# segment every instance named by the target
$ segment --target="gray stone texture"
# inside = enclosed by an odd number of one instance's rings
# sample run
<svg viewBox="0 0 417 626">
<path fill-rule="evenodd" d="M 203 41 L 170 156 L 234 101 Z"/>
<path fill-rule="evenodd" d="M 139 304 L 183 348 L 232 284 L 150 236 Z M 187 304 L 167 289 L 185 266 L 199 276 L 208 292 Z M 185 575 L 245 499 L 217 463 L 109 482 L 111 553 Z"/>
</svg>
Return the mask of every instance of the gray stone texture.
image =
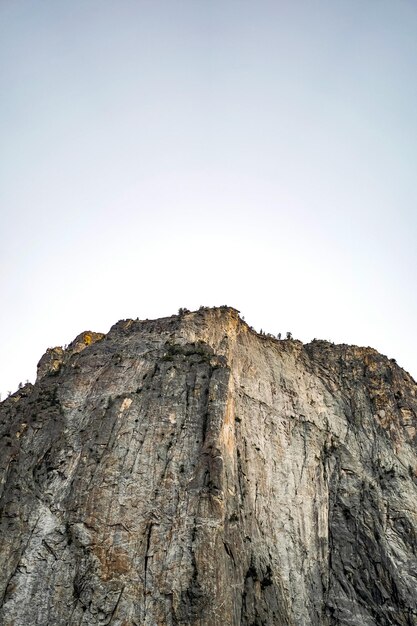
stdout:
<svg viewBox="0 0 417 626">
<path fill-rule="evenodd" d="M 395 363 L 371 349 L 315 341 L 305 346 L 296 340 L 278 340 L 254 333 L 232 308 L 220 307 L 153 321 L 120 321 L 105 335 L 83 332 L 68 348 L 48 350 L 41 360 L 36 385 L 27 385 L 0 404 L 1 451 L 0 516 L 0 624 L 4 626 L 335 626 L 417 626 L 417 525 L 416 382 Z"/>
</svg>

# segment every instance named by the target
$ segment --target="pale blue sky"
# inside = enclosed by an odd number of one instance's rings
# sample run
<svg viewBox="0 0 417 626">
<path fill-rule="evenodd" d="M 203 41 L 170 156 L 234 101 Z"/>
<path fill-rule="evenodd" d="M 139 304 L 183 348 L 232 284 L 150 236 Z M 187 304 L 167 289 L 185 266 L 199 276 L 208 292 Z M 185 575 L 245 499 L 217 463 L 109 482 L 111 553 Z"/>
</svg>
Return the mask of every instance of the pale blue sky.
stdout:
<svg viewBox="0 0 417 626">
<path fill-rule="evenodd" d="M 220 1 L 1 0 L 0 7 L 0 272 L 2 303 L 0 315 L 0 391 L 15 390 L 19 381 L 34 377 L 36 362 L 48 346 L 67 344 L 83 329 L 106 331 L 118 318 L 167 316 L 183 306 L 230 304 L 240 309 L 250 324 L 273 333 L 290 331 L 305 342 L 317 338 L 372 346 L 394 358 L 417 378 L 416 283 L 417 183 L 417 5 L 414 0 Z"/>
</svg>

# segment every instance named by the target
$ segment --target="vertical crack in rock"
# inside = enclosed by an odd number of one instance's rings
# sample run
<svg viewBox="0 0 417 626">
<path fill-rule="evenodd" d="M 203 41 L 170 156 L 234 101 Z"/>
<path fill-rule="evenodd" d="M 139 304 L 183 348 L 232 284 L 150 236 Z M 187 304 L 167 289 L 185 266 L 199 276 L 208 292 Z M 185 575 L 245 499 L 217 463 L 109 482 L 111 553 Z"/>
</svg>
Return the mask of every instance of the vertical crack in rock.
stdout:
<svg viewBox="0 0 417 626">
<path fill-rule="evenodd" d="M 53 348 L 40 359 L 36 385 L 28 384 L 0 404 L 0 625 L 5 626 L 359 626 L 417 626 L 417 384 L 396 364 L 371 349 L 314 341 L 306 346 L 295 340 L 278 340 L 253 332 L 232 308 L 219 307 L 151 321 L 125 320 L 114 325 L 107 335 L 82 332 L 67 349 Z"/>
<path fill-rule="evenodd" d="M 151 558 L 149 554 L 151 542 L 151 536 L 153 525 L 152 521 L 148 527 L 146 533 L 146 550 L 144 560 L 144 614 L 143 616 L 146 622 L 146 606 L 147 598 L 146 600 L 147 588 L 147 578 L 148 562 L 150 558 Z"/>
</svg>

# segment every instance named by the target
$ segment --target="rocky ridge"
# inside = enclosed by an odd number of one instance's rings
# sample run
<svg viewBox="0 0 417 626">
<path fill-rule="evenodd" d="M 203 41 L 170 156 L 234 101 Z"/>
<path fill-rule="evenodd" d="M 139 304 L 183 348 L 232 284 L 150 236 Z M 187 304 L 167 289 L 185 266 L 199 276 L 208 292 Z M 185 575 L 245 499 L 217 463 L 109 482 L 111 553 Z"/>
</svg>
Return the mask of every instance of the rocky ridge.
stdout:
<svg viewBox="0 0 417 626">
<path fill-rule="evenodd" d="M 294 340 L 278 340 L 253 332 L 233 308 L 221 307 L 150 321 L 121 320 L 106 334 L 83 332 L 69 347 L 49 350 L 39 363 L 37 383 L 25 386 L 0 404 L 1 453 L 0 512 L 0 624 L 7 626 L 48 625 L 179 626 L 417 625 L 417 464 L 416 441 L 417 413 L 416 382 L 396 364 L 371 349 L 315 341 L 306 345 Z"/>
</svg>

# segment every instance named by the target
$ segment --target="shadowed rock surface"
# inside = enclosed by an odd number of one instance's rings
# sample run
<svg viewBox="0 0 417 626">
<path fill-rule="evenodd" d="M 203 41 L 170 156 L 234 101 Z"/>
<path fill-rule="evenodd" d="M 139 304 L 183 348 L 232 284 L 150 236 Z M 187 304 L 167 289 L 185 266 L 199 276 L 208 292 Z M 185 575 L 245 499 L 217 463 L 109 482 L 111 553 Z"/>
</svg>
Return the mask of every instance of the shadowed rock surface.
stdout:
<svg viewBox="0 0 417 626">
<path fill-rule="evenodd" d="M 121 321 L 106 334 L 83 333 L 66 349 L 49 349 L 40 362 L 37 383 L 23 387 L 0 405 L 1 449 L 0 516 L 0 625 L 5 626 L 192 626 L 352 626 L 417 625 L 417 525 L 416 382 L 396 364 L 371 349 L 315 341 L 307 346 L 292 340 L 277 341 L 253 332 L 232 308 L 221 307 L 153 321 Z"/>
</svg>

